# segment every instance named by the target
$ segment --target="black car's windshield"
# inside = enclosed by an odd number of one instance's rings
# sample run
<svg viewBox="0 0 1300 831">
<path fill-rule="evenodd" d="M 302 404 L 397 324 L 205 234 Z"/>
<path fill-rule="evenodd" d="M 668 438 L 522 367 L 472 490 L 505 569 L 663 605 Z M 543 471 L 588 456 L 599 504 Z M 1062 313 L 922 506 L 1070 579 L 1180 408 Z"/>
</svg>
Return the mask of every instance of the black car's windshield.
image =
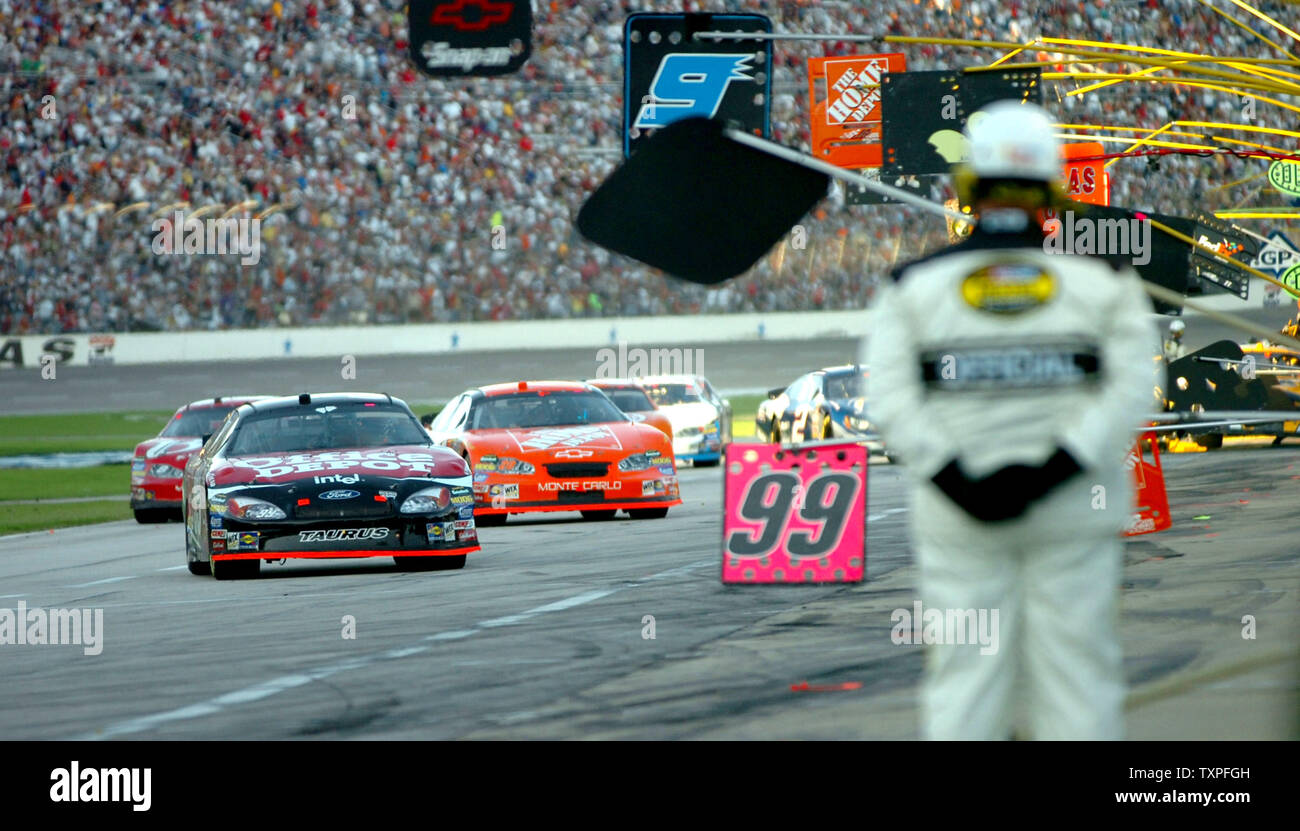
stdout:
<svg viewBox="0 0 1300 831">
<path fill-rule="evenodd" d="M 656 405 L 664 406 L 687 403 L 695 403 L 702 400 L 699 388 L 695 384 L 677 383 L 648 385 L 646 392 Z"/>
<path fill-rule="evenodd" d="M 624 388 L 620 389 L 609 389 L 603 390 L 619 409 L 625 412 L 642 412 L 655 409 L 654 405 L 645 392 L 636 388 Z"/>
<path fill-rule="evenodd" d="M 621 421 L 627 421 L 627 417 L 612 404 L 610 400 L 600 393 L 582 391 L 574 392 L 535 391 L 486 397 L 474 403 L 467 429 L 495 429 L 551 427 Z"/>
<path fill-rule="evenodd" d="M 232 411 L 233 407 L 209 407 L 184 411 L 172 418 L 159 435 L 166 437 L 199 437 L 212 434 L 218 431 L 226 416 Z"/>
<path fill-rule="evenodd" d="M 409 412 L 400 407 L 384 403 L 348 402 L 335 405 L 311 405 L 251 414 L 245 417 L 234 433 L 224 452 L 229 456 L 257 455 L 430 443 L 429 436 Z"/>
<path fill-rule="evenodd" d="M 866 373 L 859 372 L 833 375 L 828 374 L 825 378 L 825 398 L 832 400 L 840 400 L 856 398 L 864 396 L 866 392 Z"/>
</svg>

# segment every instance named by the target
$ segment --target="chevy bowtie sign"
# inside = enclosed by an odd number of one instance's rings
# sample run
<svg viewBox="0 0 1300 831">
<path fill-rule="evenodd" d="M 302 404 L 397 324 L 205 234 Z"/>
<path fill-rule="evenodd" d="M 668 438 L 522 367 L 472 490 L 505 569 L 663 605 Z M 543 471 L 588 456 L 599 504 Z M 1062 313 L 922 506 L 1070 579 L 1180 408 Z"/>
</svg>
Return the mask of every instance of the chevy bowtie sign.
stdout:
<svg viewBox="0 0 1300 831">
<path fill-rule="evenodd" d="M 493 76 L 515 72 L 526 62 L 531 53 L 531 4 L 526 0 L 411 0 L 409 12 L 410 55 L 417 68 L 426 75 L 441 77 Z"/>
</svg>

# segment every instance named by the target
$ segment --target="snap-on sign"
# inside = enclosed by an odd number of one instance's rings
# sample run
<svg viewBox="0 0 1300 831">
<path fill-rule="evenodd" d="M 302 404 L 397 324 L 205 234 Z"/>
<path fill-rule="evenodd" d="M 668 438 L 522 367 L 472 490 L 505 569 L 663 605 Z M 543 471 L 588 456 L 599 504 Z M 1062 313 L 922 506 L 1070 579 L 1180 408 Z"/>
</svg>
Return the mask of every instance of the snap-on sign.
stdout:
<svg viewBox="0 0 1300 831">
<path fill-rule="evenodd" d="M 409 53 L 417 68 L 426 75 L 437 77 L 495 76 L 515 72 L 526 62 L 531 53 L 532 10 L 530 0 L 411 0 L 409 8 Z"/>
<path fill-rule="evenodd" d="M 868 455 L 865 447 L 852 443 L 788 449 L 773 445 L 729 444 L 725 456 L 722 583 L 805 583 L 860 582 L 865 576 L 865 538 Z"/>
</svg>

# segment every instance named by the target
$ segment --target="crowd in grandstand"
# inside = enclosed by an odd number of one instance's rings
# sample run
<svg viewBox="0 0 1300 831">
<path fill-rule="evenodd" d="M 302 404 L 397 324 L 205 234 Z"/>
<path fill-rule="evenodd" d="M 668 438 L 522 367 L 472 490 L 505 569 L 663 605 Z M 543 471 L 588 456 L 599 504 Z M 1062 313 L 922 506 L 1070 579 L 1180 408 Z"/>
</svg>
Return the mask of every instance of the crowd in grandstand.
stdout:
<svg viewBox="0 0 1300 831">
<path fill-rule="evenodd" d="M 0 0 L 0 334 L 573 317 L 863 307 L 892 264 L 946 241 L 945 224 L 915 210 L 825 202 L 809 220 L 807 248 L 780 246 L 748 274 L 711 291 L 683 283 L 582 241 L 571 222 L 583 200 L 621 158 L 622 23 L 629 10 L 681 11 L 681 1 L 537 0 L 532 59 L 516 77 L 441 81 L 419 75 L 408 60 L 403 0 L 74 0 Z M 1016 41 L 1049 35 L 1192 49 L 1223 55 L 1278 57 L 1277 50 L 1194 0 L 1119 2 L 1048 0 L 891 0 L 867 4 L 845 0 L 788 0 L 781 2 L 687 2 L 690 11 L 762 11 L 778 30 L 843 34 L 901 34 Z M 1236 94 L 1158 83 L 1117 84 L 1083 96 L 1063 97 L 1081 82 L 1049 82 L 1046 104 L 1066 122 L 1160 126 L 1174 119 L 1241 122 L 1244 103 Z M 1202 208 L 1212 187 L 1259 171 L 1259 162 L 1167 156 L 1157 171 L 1138 159 L 1113 167 L 1113 204 L 1175 214 Z M 185 203 L 192 210 L 262 216 L 260 260 L 243 266 L 238 255 L 174 257 L 154 253 L 153 216 Z M 844 42 L 784 42 L 775 45 L 773 138 L 808 149 L 806 59 L 815 55 L 894 50 Z M 1000 53 L 963 47 L 907 46 L 909 70 L 985 64 Z M 1291 111 L 1257 101 L 1253 122 L 1276 127 L 1295 122 Z M 1249 16 L 1245 23 L 1273 39 L 1286 37 Z M 1294 22 L 1294 7 L 1261 6 Z"/>
</svg>

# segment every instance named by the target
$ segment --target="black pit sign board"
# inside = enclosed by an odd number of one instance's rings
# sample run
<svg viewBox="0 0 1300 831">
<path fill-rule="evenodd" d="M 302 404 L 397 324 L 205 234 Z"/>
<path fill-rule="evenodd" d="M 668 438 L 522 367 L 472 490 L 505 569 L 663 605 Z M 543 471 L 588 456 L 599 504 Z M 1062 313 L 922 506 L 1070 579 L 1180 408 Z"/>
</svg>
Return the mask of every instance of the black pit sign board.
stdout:
<svg viewBox="0 0 1300 831">
<path fill-rule="evenodd" d="M 626 158 L 654 131 L 678 120 L 696 116 L 719 119 L 727 126 L 770 139 L 770 116 L 772 40 L 695 39 L 696 32 L 772 32 L 771 19 L 759 14 L 681 14 L 633 13 L 624 23 L 624 84 L 623 149 Z"/>
<path fill-rule="evenodd" d="M 888 73 L 882 77 L 882 178 L 949 173 L 951 165 L 961 161 L 966 142 L 962 134 L 969 116 L 992 102 L 1006 99 L 1041 104 L 1042 89 L 1040 70 L 1035 69 L 965 73 L 954 70 Z"/>
</svg>

